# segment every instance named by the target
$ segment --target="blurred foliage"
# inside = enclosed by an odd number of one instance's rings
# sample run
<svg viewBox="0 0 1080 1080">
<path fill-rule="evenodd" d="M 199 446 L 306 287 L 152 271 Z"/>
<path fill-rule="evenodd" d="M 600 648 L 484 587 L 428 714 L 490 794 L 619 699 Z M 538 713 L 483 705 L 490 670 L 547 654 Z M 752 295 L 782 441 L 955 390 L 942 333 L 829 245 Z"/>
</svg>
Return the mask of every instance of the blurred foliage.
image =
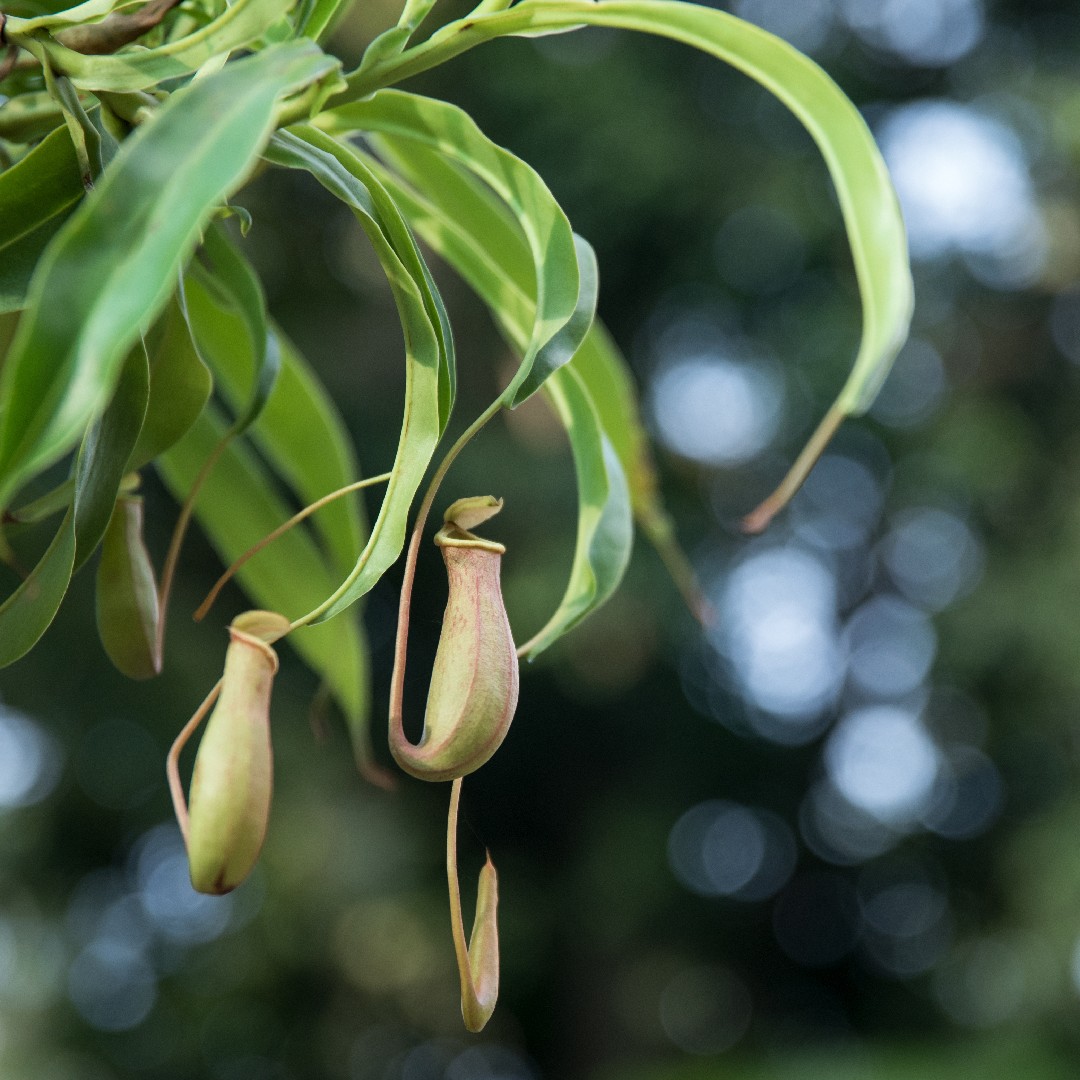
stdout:
<svg viewBox="0 0 1080 1080">
<path fill-rule="evenodd" d="M 660 441 L 665 490 L 723 622 L 706 637 L 683 611 L 651 551 L 639 549 L 624 587 L 605 608 L 524 673 L 521 709 L 502 752 L 464 790 L 463 858 L 477 868 L 487 845 L 501 866 L 504 974 L 500 1010 L 478 1040 L 461 1035 L 442 868 L 444 790 L 406 782 L 390 795 L 357 780 L 335 719 L 314 708 L 315 681 L 287 654 L 274 708 L 278 790 L 262 869 L 232 900 L 178 900 L 185 873 L 162 778 L 165 749 L 220 664 L 221 635 L 175 621 L 171 661 L 158 684 L 133 687 L 100 661 L 85 574 L 39 650 L 0 675 L 0 1054 L 12 1080 L 156 1078 L 387 1080 L 722 1080 L 1067 1078 L 1080 1072 L 1080 901 L 1078 715 L 1080 696 L 1080 443 L 1075 419 L 1080 408 L 1080 16 L 1072 2 L 879 4 L 876 0 L 744 1 L 733 8 L 807 47 L 865 110 L 902 182 L 910 167 L 940 194 L 949 243 L 916 256 L 916 334 L 870 418 L 848 426 L 790 511 L 763 540 L 746 541 L 733 525 L 772 486 L 840 381 L 858 332 L 854 281 L 824 169 L 798 127 L 749 82 L 674 45 L 603 32 L 493 44 L 414 84 L 468 108 L 486 133 L 536 166 L 600 257 L 602 316 L 634 360 Z M 249 237 L 275 316 L 315 364 L 347 416 L 365 468 L 382 469 L 397 432 L 374 387 L 397 386 L 397 330 L 376 263 L 338 205 L 278 175 L 247 193 L 258 224 Z M 450 474 L 455 490 L 503 495 L 508 607 L 515 627 L 540 626 L 572 552 L 573 468 L 545 407 L 535 401 L 492 425 Z M 733 589 L 767 556 L 789 558 L 787 586 L 831 581 L 826 626 L 843 668 L 793 737 L 746 675 Z M 1005 219 L 1012 209 L 978 201 L 967 128 L 901 162 L 901 109 L 921 101 L 948 102 L 995 125 L 1031 199 L 1030 246 L 989 248 L 968 220 Z M 750 451 L 711 446 L 696 460 L 663 424 L 665 372 L 701 356 L 730 376 L 715 421 L 738 431 L 748 369 L 764 372 L 782 415 Z M 484 360 L 505 350 L 474 299 L 442 271 L 459 341 L 463 416 L 492 397 Z M 418 715 L 445 595 L 435 552 L 419 564 L 407 713 Z M 396 597 L 393 571 L 367 606 L 378 715 L 386 702 Z M 906 749 L 937 764 L 904 812 L 872 800 L 897 780 Z M 209 549 L 194 537 L 175 610 L 193 609 L 217 572 Z M 354 55 L 397 9 L 390 0 L 358 6 L 337 43 Z M 735 873 L 755 843 L 779 858 L 771 883 Z M 887 30 L 891 9 L 943 19 L 936 34 Z M 678 859 L 680 835 L 724 855 L 718 866 Z M 785 612 L 758 577 L 750 611 Z M 165 492 L 150 488 L 148 521 L 170 521 Z M 567 109 L 590 135 L 579 143 L 561 119 Z M 878 742 L 865 744 L 853 719 L 870 717 Z"/>
</svg>

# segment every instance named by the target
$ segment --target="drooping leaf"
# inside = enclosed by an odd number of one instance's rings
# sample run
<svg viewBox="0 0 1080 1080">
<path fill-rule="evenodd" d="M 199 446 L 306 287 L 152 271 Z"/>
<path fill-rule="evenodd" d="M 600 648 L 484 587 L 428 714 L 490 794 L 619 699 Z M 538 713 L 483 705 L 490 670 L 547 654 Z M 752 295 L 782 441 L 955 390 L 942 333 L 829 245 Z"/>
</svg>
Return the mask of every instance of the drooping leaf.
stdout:
<svg viewBox="0 0 1080 1080">
<path fill-rule="evenodd" d="M 137 440 L 146 403 L 146 358 L 140 346 L 129 354 L 112 400 L 97 423 L 86 433 L 74 464 L 71 503 L 53 539 L 31 574 L 0 607 L 0 667 L 14 661 L 29 651 L 54 618 L 66 592 L 73 571 L 95 549 L 106 529 L 129 456 Z"/>
<path fill-rule="evenodd" d="M 97 22 L 103 19 L 125 0 L 84 0 L 84 2 L 55 12 L 27 18 L 21 22 L 20 29 L 25 33 L 46 29 L 51 31 L 71 26 Z"/>
<path fill-rule="evenodd" d="M 119 487 L 140 434 L 146 411 L 149 388 L 148 360 L 141 340 L 129 353 L 122 367 L 111 401 L 102 416 L 87 432 L 76 464 L 74 497 L 75 527 L 77 546 L 74 571 L 83 565 L 98 545 L 109 523 Z"/>
<path fill-rule="evenodd" d="M 25 480 L 69 450 L 109 394 L 124 353 L 169 297 L 180 269 L 212 209 L 244 179 L 269 134 L 279 96 L 319 78 L 333 64 L 311 44 L 300 42 L 259 52 L 173 94 L 157 116 L 126 141 L 112 166 L 49 247 L 33 278 L 26 313 L 0 379 L 0 506 L 5 505 Z"/>
<path fill-rule="evenodd" d="M 143 428 L 128 465 L 129 470 L 136 470 L 153 460 L 179 440 L 193 424 L 209 398 L 213 383 L 210 373 L 195 348 L 179 294 L 170 300 L 158 323 L 146 340 L 150 362 L 149 379 L 149 395 Z"/>
<path fill-rule="evenodd" d="M 236 406 L 239 410 L 231 431 L 234 436 L 243 433 L 261 414 L 272 392 L 281 368 L 281 353 L 276 337 L 268 332 L 265 298 L 261 283 L 252 267 L 228 240 L 221 228 L 215 225 L 206 231 L 203 248 L 211 263 L 206 269 L 196 266 L 194 270 L 242 319 L 250 344 L 250 352 L 254 361 L 245 404 Z"/>
<path fill-rule="evenodd" d="M 563 602 L 528 654 L 534 656 L 607 599 L 625 570 L 631 541 L 629 526 L 619 544 L 594 543 L 595 534 L 615 536 L 619 530 L 609 526 L 625 515 L 626 475 L 651 478 L 651 465 L 640 428 L 636 439 L 625 432 L 639 422 L 635 407 L 610 410 L 607 418 L 628 456 L 615 464 L 609 460 L 612 445 L 595 402 L 585 387 L 572 380 L 583 355 L 588 358 L 606 343 L 595 324 L 567 366 L 554 372 L 566 379 L 551 389 L 550 397 L 558 394 L 563 406 L 556 409 L 561 420 L 577 425 L 567 428 L 578 476 L 579 525 L 570 579 Z M 528 268 L 523 262 L 526 246 L 522 233 L 509 228 L 495 194 L 460 174 L 454 164 L 424 148 L 418 155 L 413 147 L 407 158 L 392 155 L 396 166 L 408 169 L 410 181 L 423 187 L 426 197 L 388 175 L 384 178 L 420 235 L 464 277 L 488 306 L 507 339 L 521 349 L 532 325 L 534 301 L 527 292 Z M 641 486 L 643 508 L 663 514 L 655 490 Z M 606 388 L 598 397 L 607 398 Z"/>
<path fill-rule="evenodd" d="M 863 308 L 863 334 L 853 368 L 831 410 L 785 480 L 747 527 L 758 528 L 790 497 L 843 417 L 866 411 L 876 394 L 909 330 L 913 293 L 904 228 L 892 183 L 869 129 L 850 100 L 817 64 L 774 35 L 722 11 L 677 0 L 525 0 L 506 10 L 450 22 L 419 46 L 360 69 L 348 78 L 347 96 L 361 98 L 390 83 L 425 70 L 486 41 L 500 37 L 562 31 L 584 24 L 625 29 L 667 37 L 709 53 L 754 78 L 791 110 L 815 140 L 833 179 L 850 242 Z"/>
<path fill-rule="evenodd" d="M 272 159 L 294 137 L 306 148 L 298 152 L 322 162 L 317 179 L 353 209 L 379 254 L 382 242 L 369 228 L 378 225 L 394 256 L 383 265 L 386 272 L 399 262 L 420 292 L 428 320 L 435 331 L 439 353 L 439 385 L 440 433 L 446 428 L 456 393 L 456 358 L 452 333 L 444 303 L 409 228 L 397 206 L 368 167 L 352 148 L 309 125 L 296 125 L 290 131 L 275 138 L 267 155 Z M 293 154 L 297 152 L 297 143 L 290 143 Z M 354 205 L 353 200 L 359 200 L 362 206 Z M 395 281 L 388 279 L 393 290 Z"/>
<path fill-rule="evenodd" d="M 631 553 L 633 530 L 630 495 L 620 462 L 602 428 L 595 404 L 573 366 L 567 366 L 552 374 L 546 385 L 548 396 L 568 433 L 574 459 L 579 501 L 577 536 L 571 572 L 562 601 L 545 626 L 523 646 L 523 655 L 531 660 L 609 598 L 623 577 Z"/>
<path fill-rule="evenodd" d="M 51 543 L 29 575 L 0 607 L 0 666 L 4 666 L 20 658 L 32 648 L 51 623 L 65 595 L 71 576 L 76 547 L 73 510 L 69 509 Z"/>
<path fill-rule="evenodd" d="M 148 679 L 160 672 L 161 657 L 157 647 L 159 611 L 158 593 L 152 564 L 142 537 L 143 512 L 141 499 L 122 495 L 117 501 L 103 539 L 96 580 L 96 622 L 103 647 L 117 669 L 132 679 Z"/>
<path fill-rule="evenodd" d="M 567 218 L 541 178 L 530 166 L 486 137 L 466 112 L 446 102 L 386 89 L 367 99 L 336 108 L 317 118 L 320 126 L 342 134 L 358 131 L 380 133 L 393 148 L 401 139 L 418 143 L 454 160 L 490 186 L 510 209 L 528 244 L 534 273 L 535 317 L 520 366 L 503 397 L 513 407 L 530 396 L 559 365 L 567 361 L 588 328 L 592 312 L 585 316 L 590 299 L 595 308 L 595 264 L 588 256 L 580 267 L 574 236 Z"/>
<path fill-rule="evenodd" d="M 260 417 L 247 433 L 276 473 L 291 488 L 302 504 L 307 504 L 354 481 L 360 475 L 346 427 L 332 399 L 297 351 L 275 327 L 270 328 L 278 342 L 283 363 L 280 375 Z M 212 366 L 221 392 L 231 407 L 238 409 L 249 391 L 255 367 L 252 350 L 241 318 L 234 312 L 220 307 L 202 285 L 192 280 L 187 291 L 190 316 L 199 338 L 200 350 Z M 352 567 L 362 543 L 364 528 L 361 503 L 356 496 L 345 496 L 324 507 L 313 519 L 314 527 L 331 558 L 334 569 L 342 576 Z"/>
<path fill-rule="evenodd" d="M 31 275 L 46 245 L 63 223 L 67 214 L 84 193 L 77 160 L 71 140 L 64 129 L 53 132 L 16 164 L 0 174 L 0 312 L 17 310 L 23 307 Z"/>
<path fill-rule="evenodd" d="M 5 259 L 8 247 L 37 229 L 70 207 L 84 195 L 84 189 L 80 180 L 77 159 L 70 139 L 64 130 L 55 130 L 16 164 L 0 173 L 0 260 Z"/>
<path fill-rule="evenodd" d="M 349 575 L 325 605 L 320 605 L 320 617 L 328 620 L 368 591 L 402 552 L 409 512 L 442 430 L 442 402 L 440 373 L 446 362 L 437 327 L 425 303 L 424 292 L 431 282 L 428 274 L 412 275 L 389 234 L 406 238 L 412 252 L 416 247 L 394 202 L 371 172 L 352 149 L 313 129 L 304 128 L 301 135 L 285 132 L 274 138 L 266 154 L 277 163 L 308 171 L 322 184 L 351 208 L 369 237 L 390 284 L 404 330 L 406 354 L 406 381 L 401 434 L 390 480 L 370 537 Z"/>
<path fill-rule="evenodd" d="M 673 522 L 663 502 L 654 462 L 639 405 L 636 386 L 627 361 L 603 325 L 596 321 L 570 364 L 588 391 L 605 434 L 610 441 L 627 479 L 634 516 L 639 527 L 658 553 L 691 612 L 704 624 L 708 624 L 714 615 L 701 589 L 694 567 L 679 542 Z"/>
<path fill-rule="evenodd" d="M 145 89 L 168 79 L 190 74 L 211 58 L 252 43 L 289 10 L 295 0 L 236 0 L 215 18 L 187 35 L 153 48 L 132 49 L 112 55 L 89 55 L 67 48 L 54 39 L 45 41 L 32 37 L 34 21 L 9 17 L 5 29 L 8 39 L 22 44 L 37 54 L 46 56 L 55 70 L 64 72 L 78 89 L 123 92 Z"/>
</svg>

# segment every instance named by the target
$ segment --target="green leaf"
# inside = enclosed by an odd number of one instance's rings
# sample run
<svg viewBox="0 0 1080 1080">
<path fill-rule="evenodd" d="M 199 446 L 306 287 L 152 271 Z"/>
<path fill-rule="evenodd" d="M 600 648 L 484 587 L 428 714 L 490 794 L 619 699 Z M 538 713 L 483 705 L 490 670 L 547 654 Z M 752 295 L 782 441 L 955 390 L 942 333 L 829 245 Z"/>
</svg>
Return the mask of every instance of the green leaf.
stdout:
<svg viewBox="0 0 1080 1080">
<path fill-rule="evenodd" d="M 29 143 L 45 137 L 64 123 L 62 110 L 46 90 L 21 94 L 5 102 L 0 112 L 0 137 L 16 143 Z"/>
<path fill-rule="evenodd" d="M 321 42 L 326 41 L 352 6 L 353 0 L 301 0 L 294 18 L 296 23 L 296 36 L 309 38 Z"/>
<path fill-rule="evenodd" d="M 229 443 L 200 491 L 195 508 L 196 517 L 224 563 L 231 564 L 253 544 L 290 517 L 293 510 L 278 495 L 264 465 L 240 440 Z M 270 550 L 249 560 L 238 572 L 239 582 L 257 606 L 291 616 L 311 609 L 333 590 L 338 581 L 306 529 L 293 529 L 279 538 Z M 357 623 L 353 618 L 341 618 L 321 625 L 301 628 L 287 638 L 308 665 L 325 680 L 352 725 L 365 723 L 367 710 L 366 655 Z M 227 423 L 212 406 L 204 410 L 186 436 L 158 460 L 158 468 L 177 501 L 184 500 L 204 464 L 227 430 Z M 367 752 L 358 741 L 358 756 Z"/>
<path fill-rule="evenodd" d="M 133 679 L 148 679 L 160 672 L 161 658 L 157 648 L 159 612 L 158 594 L 152 565 L 142 537 L 143 512 L 141 499 L 122 495 L 116 503 L 103 539 L 96 580 L 96 621 L 100 640 L 108 656 L 119 671 Z"/>
<path fill-rule="evenodd" d="M 570 365 L 554 373 L 546 385 L 548 395 L 568 433 L 575 463 L 579 498 L 577 537 L 571 573 L 562 601 L 546 625 L 522 647 L 522 655 L 531 660 L 611 596 L 624 575 L 632 548 L 633 529 L 629 490 L 619 460 L 601 426 L 596 406 L 576 371 Z"/>
<path fill-rule="evenodd" d="M 0 666 L 6 666 L 26 654 L 50 625 L 65 595 L 71 576 L 76 547 L 73 510 L 69 509 L 61 525 L 49 546 L 30 574 L 0 607 Z"/>
<path fill-rule="evenodd" d="M 0 261 L 6 261 L 9 247 L 38 229 L 76 203 L 84 194 L 77 159 L 72 143 L 65 130 L 54 131 L 17 163 L 0 173 Z"/>
<path fill-rule="evenodd" d="M 554 373 L 562 382 L 545 384 L 563 405 L 556 411 L 564 422 L 575 418 L 576 426 L 568 430 L 579 480 L 579 525 L 570 581 L 563 602 L 529 654 L 534 655 L 608 598 L 625 569 L 631 538 L 627 527 L 624 552 L 615 545 L 593 544 L 597 528 L 604 537 L 618 532 L 609 523 L 623 520 L 627 473 L 643 481 L 652 476 L 651 464 L 632 397 L 627 402 L 617 391 L 631 388 L 626 371 L 607 372 L 617 377 L 611 388 L 602 385 L 595 401 L 575 377 L 583 359 L 589 372 L 598 367 L 594 355 L 618 367 L 620 359 L 605 334 L 595 324 L 569 364 Z M 530 332 L 534 302 L 525 290 L 531 285 L 524 236 L 507 223 L 494 193 L 459 173 L 457 166 L 424 148 L 418 155 L 414 147 L 407 156 L 393 155 L 394 164 L 409 171 L 410 180 L 424 188 L 427 199 L 388 175 L 384 179 L 422 237 L 458 271 L 488 305 L 508 341 L 520 348 Z M 654 487 L 641 485 L 642 508 L 666 521 Z M 627 456 L 619 464 L 608 461 L 613 444 L 604 428 L 606 420 Z M 597 401 L 604 401 L 607 412 L 601 417 Z"/>
<path fill-rule="evenodd" d="M 257 422 L 247 433 L 276 474 L 287 483 L 302 504 L 307 504 L 354 481 L 360 475 L 346 427 L 329 395 L 293 346 L 275 328 L 283 362 L 281 374 Z M 237 408 L 248 394 L 255 366 L 251 343 L 240 315 L 218 305 L 214 296 L 198 281 L 191 281 L 188 290 L 189 312 L 199 340 L 201 352 L 211 366 L 220 389 L 229 405 Z M 363 525 L 360 500 L 355 495 L 343 497 L 321 509 L 312 520 L 338 574 L 344 575 L 352 567 L 362 543 Z"/>
<path fill-rule="evenodd" d="M 319 171 L 316 178 L 354 210 L 373 243 L 385 271 L 397 273 L 396 264 L 400 263 L 415 286 L 419 289 L 428 321 L 435 330 L 439 352 L 439 382 L 440 433 L 446 428 L 456 393 L 456 356 L 450 324 L 441 296 L 408 226 L 399 209 L 363 160 L 350 146 L 309 125 L 298 125 L 274 139 L 267 156 L 271 158 L 285 145 L 291 146 L 291 153 L 316 159 Z M 393 251 L 387 261 L 380 253 L 383 242 L 372 228 L 378 228 Z M 296 144 L 288 141 L 294 137 L 308 149 L 298 150 Z M 393 290 L 395 281 L 388 279 Z"/>
<path fill-rule="evenodd" d="M 854 105 L 820 67 L 779 38 L 728 14 L 701 5 L 665 0 L 524 0 L 508 10 L 449 23 L 419 46 L 357 72 L 348 78 L 348 96 L 366 97 L 381 86 L 428 69 L 484 41 L 503 36 L 572 29 L 581 24 L 641 31 L 679 41 L 719 58 L 754 78 L 789 108 L 816 141 L 833 179 L 851 246 L 863 308 L 863 334 L 853 368 L 828 416 L 777 492 L 750 527 L 761 527 L 800 483 L 843 416 L 861 413 L 871 404 L 908 332 L 913 299 L 905 233 L 894 190 L 872 135 Z"/>
<path fill-rule="evenodd" d="M 6 27 L 7 38 L 30 48 L 36 53 L 44 52 L 55 69 L 69 76 L 76 87 L 82 90 L 123 92 L 144 89 L 169 79 L 190 74 L 213 57 L 250 44 L 260 37 L 270 26 L 290 9 L 295 0 L 236 0 L 214 19 L 187 35 L 154 48 L 137 48 L 111 55 L 88 55 L 69 49 L 52 39 L 43 42 L 32 37 L 25 37 L 27 20 L 9 17 Z M 330 65 L 320 75 L 332 69 Z"/>
<path fill-rule="evenodd" d="M 0 250 L 0 314 L 21 311 L 26 305 L 26 297 L 33 274 L 48 244 L 64 225 L 70 215 L 70 211 L 64 211 L 36 229 Z"/>
<path fill-rule="evenodd" d="M 213 382 L 209 371 L 196 350 L 183 308 L 182 293 L 178 292 L 170 301 L 158 323 L 148 337 L 148 353 L 150 358 L 149 397 L 142 431 L 128 466 L 128 470 L 136 470 L 153 460 L 177 442 L 194 423 L 210 396 Z"/>
<path fill-rule="evenodd" d="M 310 127 L 277 135 L 266 153 L 276 163 L 306 170 L 353 210 L 372 243 L 394 295 L 405 336 L 406 380 L 401 435 L 384 499 L 369 538 L 352 571 L 326 604 L 319 606 L 319 618 L 330 619 L 370 589 L 396 559 L 403 548 L 409 511 L 441 434 L 443 422 L 445 352 L 440 346 L 438 319 L 431 316 L 424 294 L 430 283 L 430 275 L 410 271 L 398 245 L 407 244 L 404 254 L 409 260 L 416 247 L 395 203 L 358 155 L 348 147 Z"/>
<path fill-rule="evenodd" d="M 590 251 L 587 264 L 579 269 L 578 250 L 570 224 L 545 183 L 530 166 L 486 137 L 464 111 L 448 103 L 389 89 L 367 99 L 333 109 L 317 118 L 318 125 L 341 134 L 358 131 L 378 133 L 392 149 L 402 138 L 422 144 L 454 160 L 491 187 L 510 209 L 528 244 L 534 273 L 535 317 L 519 368 L 503 396 L 512 408 L 530 396 L 560 364 L 566 362 L 585 332 L 592 315 L 583 316 L 590 300 L 595 308 L 595 264 Z"/>
<path fill-rule="evenodd" d="M 74 518 L 77 547 L 74 570 L 78 570 L 97 547 L 108 525 L 120 485 L 143 424 L 147 406 L 149 386 L 148 360 L 141 340 L 130 352 L 124 363 L 112 398 L 102 417 L 87 432 L 75 467 Z"/>
<path fill-rule="evenodd" d="M 694 568 L 678 541 L 674 524 L 663 502 L 648 438 L 641 415 L 636 386 L 627 361 L 603 325 L 596 321 L 570 364 L 585 386 L 596 408 L 602 428 L 609 439 L 627 478 L 634 516 L 640 528 L 658 553 L 691 612 L 705 625 L 712 620 L 711 609 L 700 588 Z"/>
<path fill-rule="evenodd" d="M 66 130 L 55 130 L 12 167 L 0 173 L 0 312 L 18 310 L 24 307 L 27 287 L 34 269 L 45 247 L 61 226 L 70 210 L 84 194 L 76 153 Z M 12 103 L 4 105 L 5 112 Z"/>
<path fill-rule="evenodd" d="M 207 230 L 204 240 L 203 251 L 210 261 L 210 267 L 202 271 L 209 284 L 241 318 L 246 330 L 254 362 L 246 402 L 239 410 L 237 418 L 231 430 L 233 436 L 243 433 L 261 414 L 273 389 L 281 367 L 281 354 L 276 337 L 268 333 L 265 298 L 260 280 L 247 261 L 230 242 L 222 229 L 215 226 Z M 197 265 L 194 271 L 199 275 L 201 268 Z"/>
<path fill-rule="evenodd" d="M 82 24 L 98 22 L 107 16 L 116 8 L 124 4 L 126 0 L 84 0 L 84 2 L 57 12 L 24 19 L 18 28 L 25 33 L 46 29 L 51 30 Z"/>
<path fill-rule="evenodd" d="M 47 250 L 34 277 L 24 318 L 0 379 L 0 507 L 30 477 L 69 450 L 109 394 L 125 352 L 170 296 L 179 270 L 213 208 L 243 181 L 271 131 L 277 98 L 323 75 L 330 62 L 309 42 L 265 50 L 174 93 L 153 120 L 124 143 L 113 164 Z"/>
<path fill-rule="evenodd" d="M 137 439 L 146 402 L 146 358 L 140 347 L 129 355 L 112 400 L 98 423 L 87 432 L 74 465 L 73 501 L 51 543 L 29 576 L 0 608 L 0 667 L 14 661 L 30 650 L 51 622 L 64 598 L 72 573 L 96 547 L 107 526 L 131 450 Z"/>
</svg>

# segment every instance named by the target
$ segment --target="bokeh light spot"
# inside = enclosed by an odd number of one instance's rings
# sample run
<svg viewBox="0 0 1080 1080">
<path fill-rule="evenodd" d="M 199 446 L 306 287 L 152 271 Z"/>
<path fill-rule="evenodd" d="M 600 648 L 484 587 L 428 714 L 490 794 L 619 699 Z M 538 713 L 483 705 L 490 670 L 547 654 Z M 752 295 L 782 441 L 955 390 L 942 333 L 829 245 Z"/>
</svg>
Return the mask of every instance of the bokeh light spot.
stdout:
<svg viewBox="0 0 1080 1080">
<path fill-rule="evenodd" d="M 0 808 L 17 808 L 38 803 L 49 795 L 59 779 L 61 759 L 59 750 L 54 740 L 32 719 L 0 703 Z"/>
<path fill-rule="evenodd" d="M 674 362 L 660 371 L 652 382 L 651 405 L 660 438 L 675 453 L 706 465 L 733 466 L 759 455 L 768 445 L 778 429 L 782 404 L 782 383 L 767 365 L 732 359 L 719 355 L 702 355 Z"/>
<path fill-rule="evenodd" d="M 1014 287 L 1027 283 L 1041 266 L 1046 241 L 1022 146 L 1014 133 L 1001 122 L 953 101 L 925 100 L 895 109 L 881 127 L 879 138 L 903 208 L 912 255 L 916 258 L 934 258 L 953 252 L 998 261 L 999 286 Z M 989 273 L 990 262 L 982 264 Z"/>
<path fill-rule="evenodd" d="M 209 941 L 221 935 L 229 925 L 234 894 L 219 897 L 205 895 L 195 891 L 191 884 L 186 852 L 178 829 L 171 823 L 151 829 L 134 848 L 132 858 L 142 907 L 158 933 L 176 943 L 193 944 Z"/>
<path fill-rule="evenodd" d="M 936 507 L 915 507 L 898 514 L 892 527 L 882 544 L 883 561 L 897 587 L 911 600 L 932 611 L 942 610 L 974 587 L 981 575 L 984 563 L 982 547 L 967 523 L 956 514 Z"/>
<path fill-rule="evenodd" d="M 736 0 L 734 11 L 739 17 L 775 34 L 805 53 L 814 54 L 826 44 L 834 25 L 832 0 L 802 0 L 798 3 L 793 3 L 789 0 Z"/>
<path fill-rule="evenodd" d="M 936 635 L 930 620 L 921 610 L 893 596 L 878 595 L 863 604 L 853 613 L 846 627 L 849 672 L 852 682 L 867 695 L 883 699 L 902 697 L 917 689 L 928 676 L 936 651 Z"/>
<path fill-rule="evenodd" d="M 682 883 L 698 894 L 708 896 L 725 896 L 746 901 L 762 900 L 774 894 L 786 883 L 794 868 L 797 856 L 794 837 L 782 819 L 768 811 L 747 807 L 721 800 L 709 800 L 690 809 L 676 823 L 669 836 L 668 853 L 672 870 Z"/>
<path fill-rule="evenodd" d="M 147 1017 L 156 1000 L 156 981 L 153 970 L 140 951 L 118 943 L 101 941 L 91 944 L 75 958 L 68 971 L 68 993 L 77 1010 L 91 1025 L 105 1031 L 125 1031 L 135 1027 Z"/>
<path fill-rule="evenodd" d="M 985 18 L 981 0 L 840 0 L 841 11 L 848 24 L 868 43 L 891 52 L 915 66 L 939 67 L 954 63 L 973 50 L 982 38 L 985 28 Z"/>
<path fill-rule="evenodd" d="M 866 541 L 877 523 L 884 499 L 883 485 L 867 464 L 845 455 L 830 452 L 821 458 L 794 499 L 790 510 L 792 522 L 799 537 L 817 546 L 832 550 L 849 550 Z"/>
<path fill-rule="evenodd" d="M 886 823 L 905 823 L 917 817 L 928 801 L 938 772 L 940 754 L 918 718 L 905 709 L 884 705 L 860 709 L 848 714 L 831 734 L 825 748 L 825 765 L 831 781 L 849 803 Z"/>
<path fill-rule="evenodd" d="M 818 717 L 836 696 L 843 674 L 843 661 L 835 625 L 836 581 L 830 569 L 819 559 L 803 549 L 796 547 L 761 549 L 738 564 L 722 587 L 717 604 L 721 617 L 711 639 L 731 663 L 742 695 L 755 706 L 784 720 L 782 724 L 756 724 L 758 733 L 780 742 L 799 743 L 819 733 Z"/>
</svg>

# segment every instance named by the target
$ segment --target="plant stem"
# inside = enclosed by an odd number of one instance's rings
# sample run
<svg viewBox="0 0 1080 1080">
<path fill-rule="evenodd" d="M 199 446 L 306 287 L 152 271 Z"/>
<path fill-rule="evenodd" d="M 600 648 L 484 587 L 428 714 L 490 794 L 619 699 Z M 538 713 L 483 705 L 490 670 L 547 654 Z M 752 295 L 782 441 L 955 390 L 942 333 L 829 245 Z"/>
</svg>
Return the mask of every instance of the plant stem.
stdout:
<svg viewBox="0 0 1080 1080">
<path fill-rule="evenodd" d="M 743 518 L 741 524 L 743 531 L 750 534 L 758 534 L 766 528 L 777 513 L 784 508 L 800 487 L 848 413 L 839 403 L 834 403 L 825 416 L 776 490 L 755 509 Z"/>
<path fill-rule="evenodd" d="M 459 777 L 453 780 L 448 815 L 446 858 L 446 863 L 453 942 L 462 985 L 463 997 L 465 992 L 464 983 L 470 972 L 467 944 L 465 937 L 460 891 L 457 854 L 457 842 L 459 807 L 463 780 Z"/>
<path fill-rule="evenodd" d="M 223 681 L 219 680 L 175 739 L 169 751 L 166 764 L 168 782 L 176 817 L 186 846 L 188 839 L 189 814 L 179 774 L 179 759 L 181 752 L 196 730 L 220 693 Z"/>
<path fill-rule="evenodd" d="M 163 650 L 169 600 L 181 549 L 199 492 L 219 459 L 233 438 L 231 430 L 221 438 L 204 463 L 191 488 L 176 521 L 163 567 L 158 596 L 159 602 L 159 620 L 157 637 L 155 645 L 159 657 L 163 655 Z"/>
<path fill-rule="evenodd" d="M 244 552 L 219 578 L 192 617 L 197 622 L 201 621 L 209 611 L 223 587 L 247 561 L 279 537 L 329 503 L 345 495 L 388 480 L 392 474 L 386 473 L 352 483 L 336 490 L 324 496 L 307 506 Z"/>
</svg>

